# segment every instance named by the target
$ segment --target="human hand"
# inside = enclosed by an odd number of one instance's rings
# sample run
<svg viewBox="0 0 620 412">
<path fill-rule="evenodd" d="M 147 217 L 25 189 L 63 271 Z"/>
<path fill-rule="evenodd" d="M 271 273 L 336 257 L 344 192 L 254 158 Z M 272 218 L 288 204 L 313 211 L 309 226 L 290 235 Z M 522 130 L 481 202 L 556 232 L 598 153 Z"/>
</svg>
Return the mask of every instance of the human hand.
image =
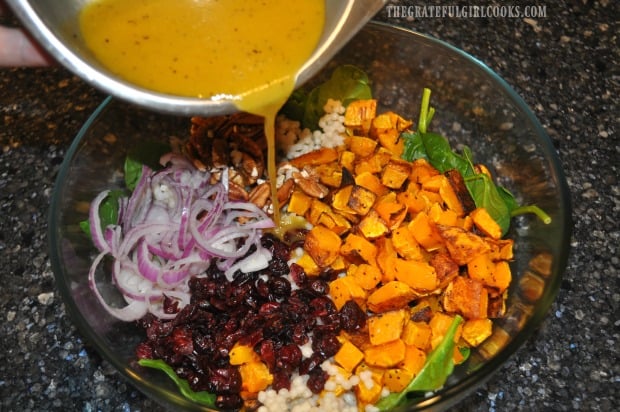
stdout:
<svg viewBox="0 0 620 412">
<path fill-rule="evenodd" d="M 0 67 L 40 66 L 50 65 L 53 61 L 30 36 L 23 30 L 19 28 L 11 28 L 0 25 Z M 0 0 L 0 18 L 6 13 L 4 3 Z"/>
</svg>

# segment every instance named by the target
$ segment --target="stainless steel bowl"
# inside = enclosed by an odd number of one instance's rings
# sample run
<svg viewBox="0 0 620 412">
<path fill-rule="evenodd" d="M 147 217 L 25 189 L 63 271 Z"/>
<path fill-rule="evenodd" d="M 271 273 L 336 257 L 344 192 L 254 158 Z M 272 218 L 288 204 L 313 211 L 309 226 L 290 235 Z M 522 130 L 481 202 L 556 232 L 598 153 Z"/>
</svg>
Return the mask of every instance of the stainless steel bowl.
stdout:
<svg viewBox="0 0 620 412">
<path fill-rule="evenodd" d="M 193 114 L 210 115 L 228 114 L 237 111 L 232 101 L 194 98 L 160 93 L 149 90 L 126 81 L 113 73 L 99 62 L 85 44 L 79 29 L 79 15 L 84 6 L 92 0 L 6 0 L 8 4 L 25 26 L 42 46 L 60 63 L 92 85 L 116 97 L 156 111 L 185 115 Z M 301 85 L 321 69 L 352 36 L 364 26 L 383 6 L 387 0 L 326 0 L 326 20 L 323 34 L 314 53 L 298 73 L 296 84 Z"/>
</svg>

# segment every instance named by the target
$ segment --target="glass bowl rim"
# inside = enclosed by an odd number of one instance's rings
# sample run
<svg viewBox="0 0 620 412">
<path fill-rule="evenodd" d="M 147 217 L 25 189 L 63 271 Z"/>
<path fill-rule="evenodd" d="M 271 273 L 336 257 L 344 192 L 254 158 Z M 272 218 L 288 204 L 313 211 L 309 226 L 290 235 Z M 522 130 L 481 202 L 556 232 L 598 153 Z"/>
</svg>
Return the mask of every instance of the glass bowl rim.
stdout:
<svg viewBox="0 0 620 412">
<path fill-rule="evenodd" d="M 437 47 L 468 61 L 487 75 L 501 92 L 525 115 L 538 138 L 538 142 L 542 147 L 545 158 L 550 164 L 551 177 L 556 183 L 564 211 L 562 225 L 564 234 L 557 258 L 556 270 L 539 300 L 545 304 L 538 304 L 522 329 L 494 356 L 454 385 L 442 389 L 415 405 L 415 411 L 430 408 L 445 408 L 469 394 L 495 374 L 535 332 L 547 315 L 550 308 L 557 295 L 568 260 L 572 227 L 572 209 L 568 186 L 560 161 L 550 138 L 523 98 L 502 78 L 481 61 L 464 51 L 448 43 L 428 35 L 395 25 L 372 20 L 363 28 L 382 31 L 395 35 L 411 38 L 430 47 Z M 76 324 L 81 334 L 92 344 L 102 357 L 112 364 L 116 370 L 144 393 L 162 402 L 163 398 L 178 405 L 196 406 L 180 395 L 162 391 L 159 387 L 140 377 L 118 359 L 112 351 L 100 342 L 73 300 L 70 290 L 65 285 L 61 276 L 63 272 L 59 256 L 56 253 L 59 241 L 58 232 L 54 223 L 59 211 L 61 187 L 69 172 L 71 162 L 92 125 L 119 99 L 107 95 L 82 126 L 67 151 L 55 181 L 48 217 L 48 246 L 52 268 L 60 294 L 70 316 Z"/>
</svg>

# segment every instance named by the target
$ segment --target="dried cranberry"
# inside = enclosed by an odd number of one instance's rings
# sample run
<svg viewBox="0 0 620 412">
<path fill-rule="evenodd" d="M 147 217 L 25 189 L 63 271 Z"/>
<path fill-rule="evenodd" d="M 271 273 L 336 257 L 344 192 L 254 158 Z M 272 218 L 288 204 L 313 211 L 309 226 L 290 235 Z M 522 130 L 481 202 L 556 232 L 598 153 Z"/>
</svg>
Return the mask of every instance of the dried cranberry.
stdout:
<svg viewBox="0 0 620 412">
<path fill-rule="evenodd" d="M 215 405 L 219 408 L 223 410 L 235 410 L 240 409 L 243 405 L 243 400 L 239 394 L 227 394 L 225 395 L 218 395 L 216 398 Z"/>
<path fill-rule="evenodd" d="M 312 345 L 312 349 L 317 352 L 324 356 L 325 359 L 335 355 L 341 347 L 341 344 L 337 337 L 337 335 L 332 333 L 322 333 L 313 337 Z"/>
<path fill-rule="evenodd" d="M 241 389 L 241 376 L 238 368 L 230 366 L 229 367 L 213 369 L 210 374 L 209 381 L 210 391 L 217 394 L 238 394 Z"/>
<path fill-rule="evenodd" d="M 294 283 L 299 287 L 304 287 L 304 286 L 307 281 L 307 276 L 305 272 L 301 266 L 295 263 L 294 263 L 290 265 L 290 275 Z"/>
<path fill-rule="evenodd" d="M 283 346 L 278 350 L 276 362 L 276 367 L 282 369 L 291 371 L 297 369 L 300 364 L 302 359 L 302 355 L 301 351 L 297 345 L 293 344 L 288 344 Z"/>
<path fill-rule="evenodd" d="M 183 355 L 190 355 L 193 351 L 193 343 L 192 334 L 190 330 L 185 328 L 175 328 L 171 335 L 173 350 L 176 354 Z"/>
<path fill-rule="evenodd" d="M 148 342 L 142 342 L 137 345 L 135 352 L 136 352 L 136 357 L 139 359 L 152 359 L 153 357 L 153 350 L 151 344 Z"/>
<path fill-rule="evenodd" d="M 284 299 L 288 297 L 291 293 L 291 284 L 286 278 L 282 277 L 274 277 L 269 280 L 268 284 L 270 292 L 276 299 Z"/>
<path fill-rule="evenodd" d="M 319 317 L 323 317 L 333 313 L 337 313 L 337 309 L 334 303 L 328 297 L 322 296 L 312 299 L 309 304 L 312 310 L 313 316 Z"/>
<path fill-rule="evenodd" d="M 308 387 L 314 394 L 318 394 L 322 391 L 329 376 L 327 372 L 326 372 L 320 368 L 316 368 L 309 373 L 309 378 L 307 382 Z"/>
<path fill-rule="evenodd" d="M 339 313 L 341 328 L 348 332 L 353 332 L 361 329 L 365 326 L 366 322 L 366 314 L 354 300 L 348 300 L 342 307 Z"/>
<path fill-rule="evenodd" d="M 326 295 L 329 291 L 329 287 L 328 283 L 324 280 L 320 279 L 315 279 L 310 282 L 309 288 L 313 291 L 320 295 Z"/>
</svg>

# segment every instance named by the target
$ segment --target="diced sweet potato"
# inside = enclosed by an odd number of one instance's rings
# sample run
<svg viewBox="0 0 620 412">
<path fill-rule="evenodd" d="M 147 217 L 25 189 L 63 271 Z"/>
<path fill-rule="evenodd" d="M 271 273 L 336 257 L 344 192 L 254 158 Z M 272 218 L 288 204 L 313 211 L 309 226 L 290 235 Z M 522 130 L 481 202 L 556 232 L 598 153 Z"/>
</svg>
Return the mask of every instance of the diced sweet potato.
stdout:
<svg viewBox="0 0 620 412">
<path fill-rule="evenodd" d="M 392 152 L 395 157 L 401 157 L 404 151 L 404 140 L 400 138 L 400 132 L 396 129 L 389 129 L 382 132 L 378 133 L 377 138 L 381 146 Z"/>
<path fill-rule="evenodd" d="M 363 411 L 366 405 L 371 405 L 375 403 L 380 399 L 383 389 L 382 380 L 381 383 L 377 382 L 373 380 L 373 385 L 370 387 L 366 386 L 365 381 L 360 381 L 360 383 L 354 387 L 358 405 L 358 409 Z"/>
<path fill-rule="evenodd" d="M 378 367 L 387 368 L 392 367 L 403 361 L 405 358 L 406 346 L 401 339 L 397 339 L 380 345 L 374 345 L 368 348 L 364 352 L 364 360 L 368 365 Z"/>
<path fill-rule="evenodd" d="M 348 150 L 344 150 L 340 155 L 339 162 L 342 167 L 345 168 L 350 171 L 354 170 L 354 164 L 356 157 L 354 153 Z"/>
<path fill-rule="evenodd" d="M 345 340 L 340 348 L 334 357 L 335 362 L 344 368 L 347 372 L 352 372 L 363 359 L 364 355 L 362 351 L 349 341 Z"/>
<path fill-rule="evenodd" d="M 436 169 L 425 159 L 420 158 L 414 161 L 412 165 L 412 171 L 410 177 L 412 181 L 420 184 L 430 177 L 440 174 L 438 173 L 440 172 Z"/>
<path fill-rule="evenodd" d="M 342 244 L 342 240 L 337 234 L 323 226 L 314 226 L 306 235 L 304 245 L 304 249 L 312 258 L 319 267 L 326 267 L 335 261 L 338 256 L 340 248 Z"/>
<path fill-rule="evenodd" d="M 390 281 L 380 287 L 370 294 L 367 302 L 369 310 L 376 313 L 381 313 L 406 307 L 417 295 L 417 294 L 410 286 L 403 282 L 397 281 Z"/>
<path fill-rule="evenodd" d="M 435 269 L 439 283 L 439 288 L 445 288 L 448 284 L 453 279 L 459 274 L 459 267 L 457 263 L 452 260 L 448 254 L 444 252 L 438 252 L 430 258 L 429 262 Z"/>
<path fill-rule="evenodd" d="M 434 203 L 430 208 L 427 213 L 429 217 L 432 221 L 438 225 L 447 226 L 459 226 L 459 217 L 454 211 L 449 209 L 445 210 L 442 207 L 439 203 Z"/>
<path fill-rule="evenodd" d="M 304 252 L 299 259 L 297 259 L 296 263 L 303 268 L 305 273 L 310 276 L 318 275 L 320 273 L 321 269 L 307 252 Z"/>
<path fill-rule="evenodd" d="M 372 345 L 380 345 L 400 339 L 408 311 L 401 308 L 401 309 L 385 312 L 372 316 L 368 317 L 368 328 L 370 341 Z"/>
<path fill-rule="evenodd" d="M 448 180 L 463 209 L 464 214 L 468 214 L 477 207 L 475 203 L 469 192 L 466 186 L 463 178 L 461 174 L 458 170 L 453 169 L 447 171 L 444 173 Z"/>
</svg>

